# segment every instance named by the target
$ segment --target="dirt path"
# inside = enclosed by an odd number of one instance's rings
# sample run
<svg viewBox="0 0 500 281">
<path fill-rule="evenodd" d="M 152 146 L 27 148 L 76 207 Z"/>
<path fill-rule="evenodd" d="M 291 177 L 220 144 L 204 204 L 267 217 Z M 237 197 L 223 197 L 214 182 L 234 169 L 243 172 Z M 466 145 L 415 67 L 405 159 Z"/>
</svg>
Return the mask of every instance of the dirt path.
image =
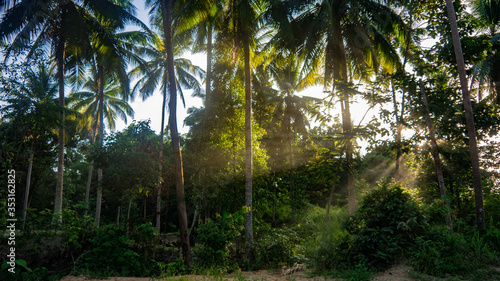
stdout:
<svg viewBox="0 0 500 281">
<path fill-rule="evenodd" d="M 341 279 L 326 278 L 317 276 L 315 277 L 309 277 L 303 272 L 298 272 L 287 276 L 283 276 L 280 271 L 258 270 L 260 271 L 242 272 L 241 275 L 230 274 L 223 277 L 217 277 L 197 275 L 190 275 L 157 279 L 149 278 L 127 277 L 113 277 L 106 279 L 94 279 L 83 276 L 67 276 L 60 280 L 63 281 L 103 281 L 101 280 L 110 281 L 144 281 L 163 280 L 168 281 L 172 280 L 187 281 L 195 281 L 228 280 L 237 280 L 260 281 L 270 280 L 275 281 L 340 281 Z M 376 274 L 372 280 L 377 281 L 414 281 L 417 279 L 410 278 L 408 274 L 411 269 L 409 266 L 402 265 L 398 265 L 384 272 Z"/>
</svg>

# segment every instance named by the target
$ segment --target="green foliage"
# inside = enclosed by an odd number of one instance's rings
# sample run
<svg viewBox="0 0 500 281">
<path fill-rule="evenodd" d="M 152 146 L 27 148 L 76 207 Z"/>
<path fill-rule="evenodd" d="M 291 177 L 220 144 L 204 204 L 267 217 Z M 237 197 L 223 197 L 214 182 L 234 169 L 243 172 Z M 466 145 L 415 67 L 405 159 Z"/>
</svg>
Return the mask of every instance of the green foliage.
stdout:
<svg viewBox="0 0 500 281">
<path fill-rule="evenodd" d="M 285 228 L 280 229 L 278 228 L 271 228 L 258 242 L 256 248 L 257 255 L 256 260 L 260 266 L 273 268 L 285 264 L 291 265 L 295 261 L 297 261 L 296 250 L 297 246 L 296 245 L 300 243 L 302 239 L 298 235 L 293 229 Z"/>
<path fill-rule="evenodd" d="M 77 263 L 80 270 L 84 269 L 98 275 L 105 276 L 117 275 L 120 276 L 126 276 L 130 275 L 137 276 L 148 276 L 151 271 L 155 269 L 151 264 L 155 265 L 155 262 L 144 257 L 131 249 L 131 245 L 132 241 L 127 237 L 124 229 L 114 225 L 107 225 L 97 229 L 95 236 L 89 240 L 91 245 L 90 249 L 81 255 L 81 262 Z"/>
<path fill-rule="evenodd" d="M 225 212 L 221 215 L 217 214 L 216 220 L 209 219 L 198 227 L 198 240 L 202 245 L 196 253 L 196 258 L 201 265 L 208 266 L 216 266 L 224 268 L 229 265 L 229 247 L 231 244 L 232 240 L 239 236 L 243 229 L 244 215 L 247 211 L 245 208 L 233 214 L 230 214 Z"/>
<path fill-rule="evenodd" d="M 417 237 L 425 232 L 428 226 L 425 216 L 411 195 L 398 184 L 389 184 L 385 182 L 365 196 L 356 214 L 346 220 L 342 228 L 346 232 L 336 232 L 334 237 L 326 237 L 315 254 L 315 260 L 320 270 L 335 269 L 339 270 L 352 269 L 352 265 L 364 264 L 370 267 L 386 267 L 400 257 L 404 256 L 405 252 L 413 246 Z"/>
<path fill-rule="evenodd" d="M 15 260 L 15 268 L 14 272 L 9 271 L 10 268 L 11 270 L 11 266 L 8 262 L 4 262 L 1 267 L 0 274 L 0 279 L 6 281 L 16 281 L 20 280 L 25 281 L 31 281 L 46 280 L 48 281 L 59 280 L 60 276 L 54 276 L 54 273 L 50 271 L 45 267 L 39 268 L 32 270 L 28 267 L 26 261 L 22 259 Z"/>
<path fill-rule="evenodd" d="M 424 273 L 436 276 L 443 276 L 446 274 L 458 275 L 456 274 L 471 274 L 484 267 L 484 263 L 498 262 L 498 253 L 492 250 L 492 248 L 485 238 L 476 234 L 469 236 L 457 233 L 452 233 L 442 228 L 433 228 L 429 233 L 416 239 L 416 242 L 410 253 L 410 258 L 411 264 L 415 269 Z"/>
</svg>

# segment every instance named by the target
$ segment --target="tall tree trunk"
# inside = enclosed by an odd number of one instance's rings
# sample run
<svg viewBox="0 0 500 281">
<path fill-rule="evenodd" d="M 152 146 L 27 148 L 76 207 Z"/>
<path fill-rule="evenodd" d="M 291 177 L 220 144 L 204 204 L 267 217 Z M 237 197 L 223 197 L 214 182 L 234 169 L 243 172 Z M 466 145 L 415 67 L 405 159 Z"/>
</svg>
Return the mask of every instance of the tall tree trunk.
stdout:
<svg viewBox="0 0 500 281">
<path fill-rule="evenodd" d="M 167 95 L 167 89 L 166 85 L 168 72 L 166 70 L 164 74 L 163 91 L 162 114 L 160 135 L 159 150 L 159 172 L 161 178 L 157 185 L 157 191 L 156 189 L 157 194 L 156 201 L 156 229 L 160 234 L 161 224 L 161 192 L 163 181 L 162 175 L 163 165 L 163 147 L 164 135 L 165 119 L 165 115 Z"/>
<path fill-rule="evenodd" d="M 402 176 L 401 167 L 401 159 L 402 155 L 401 146 L 401 136 L 402 126 L 401 121 L 398 114 L 398 108 L 397 103 L 396 92 L 393 84 L 391 81 L 392 88 L 393 104 L 395 112 L 394 114 L 396 121 L 396 133 L 395 137 L 396 145 L 396 172 L 395 179 L 397 180 L 401 180 Z"/>
<path fill-rule="evenodd" d="M 34 142 L 31 143 L 30 157 L 27 174 L 26 181 L 25 193 L 23 205 L 22 218 L 23 223 L 22 224 L 22 228 L 24 231 L 25 227 L 26 219 L 28 204 L 29 194 L 30 190 L 31 178 L 33 162 L 34 154 Z"/>
<path fill-rule="evenodd" d="M 330 191 L 329 198 L 327 204 L 327 208 L 324 223 L 324 234 L 326 234 L 327 227 L 329 219 L 330 208 L 332 203 L 336 185 L 336 182 L 342 161 L 342 157 L 343 153 L 341 153 L 339 158 L 338 163 L 333 180 L 332 186 Z"/>
<path fill-rule="evenodd" d="M 290 191 L 291 211 L 291 219 L 294 220 L 295 211 L 294 200 L 295 199 L 294 192 L 294 173 L 293 152 L 293 135 L 291 127 L 291 122 L 292 121 L 288 120 L 289 128 L 288 127 L 289 138 L 288 142 L 289 147 L 290 175 Z"/>
<path fill-rule="evenodd" d="M 98 136 L 98 141 L 99 147 L 103 147 L 104 127 L 104 69 L 102 65 L 99 65 L 97 74 L 98 78 L 99 96 L 98 113 L 99 117 Z M 95 219 L 96 227 L 98 228 L 100 224 L 101 209 L 102 201 L 102 181 L 103 171 L 101 166 L 98 166 L 97 172 L 98 180 L 97 192 L 96 203 L 96 208 Z"/>
<path fill-rule="evenodd" d="M 87 216 L 88 214 L 90 194 L 91 185 L 93 176 L 94 168 L 94 164 L 92 160 L 89 164 L 89 170 L 87 182 L 86 186 L 85 199 L 85 203 L 87 204 L 86 208 L 84 212 L 84 216 Z M 97 119 L 94 123 L 92 130 L 91 140 L 91 144 L 94 145 L 96 136 L 97 124 Z"/>
<path fill-rule="evenodd" d="M 59 117 L 61 122 L 58 129 L 59 130 L 58 145 L 58 155 L 57 178 L 55 194 L 54 207 L 54 214 L 57 222 L 62 224 L 62 212 L 63 190 L 64 162 L 65 129 L 65 106 L 64 83 L 64 74 L 65 70 L 64 66 L 65 56 L 65 46 L 66 42 L 64 36 L 61 34 L 59 34 L 59 38 L 56 45 L 56 56 L 57 66 L 58 70 L 57 75 L 59 91 L 59 105 L 62 111 Z"/>
<path fill-rule="evenodd" d="M 446 0 L 447 11 L 451 29 L 453 42 L 461 86 L 465 112 L 466 124 L 469 142 L 473 179 L 473 184 L 475 196 L 476 222 L 476 227 L 478 231 L 482 233 L 484 231 L 485 223 L 485 212 L 484 208 L 481 175 L 479 163 L 479 154 L 477 144 L 476 132 L 470 96 L 468 89 L 468 82 L 466 76 L 465 66 L 461 44 L 459 36 L 455 12 L 452 0 Z"/>
<path fill-rule="evenodd" d="M 213 29 L 212 24 L 208 21 L 207 28 L 207 60 L 206 81 L 206 99 L 205 104 L 207 112 L 210 112 L 212 105 L 213 99 L 211 91 L 212 61 L 211 63 L 212 57 L 212 33 Z"/>
<path fill-rule="evenodd" d="M 251 82 L 250 59 L 250 44 L 248 31 L 243 35 L 244 61 L 244 72 L 245 94 L 245 204 L 249 211 L 245 213 L 245 224 L 246 246 L 246 257 L 250 264 L 253 262 L 253 242 L 252 201 L 252 188 L 253 170 L 252 137 L 252 101 Z"/>
<path fill-rule="evenodd" d="M 345 88 L 348 76 L 347 68 L 346 53 L 343 43 L 343 39 L 340 21 L 336 21 L 335 24 L 335 43 L 338 48 L 336 56 L 337 58 L 335 65 L 334 76 L 335 80 L 341 83 L 342 91 L 341 95 L 342 111 L 343 130 L 345 137 L 346 159 L 347 169 L 349 214 L 353 214 L 357 210 L 357 206 L 354 182 L 353 148 L 352 141 L 353 136 L 352 133 L 352 126 L 350 110 L 350 101 L 349 92 Z"/>
<path fill-rule="evenodd" d="M 179 134 L 177 127 L 176 108 L 177 104 L 176 85 L 172 36 L 172 14 L 175 0 L 161 0 L 160 2 L 162 14 L 164 33 L 164 43 L 167 53 L 167 64 L 170 99 L 169 102 L 169 109 L 170 113 L 169 120 L 174 157 L 175 177 L 177 196 L 177 201 L 179 217 L 179 227 L 182 251 L 185 266 L 191 267 L 191 252 L 189 240 L 184 188 L 183 168 Z"/>
<path fill-rule="evenodd" d="M 433 125 L 430 115 L 430 111 L 425 90 L 424 83 L 420 80 L 420 85 L 422 98 L 424 106 L 426 113 L 426 120 L 429 131 L 429 135 L 436 172 L 438 180 L 438 184 L 440 192 L 441 197 L 445 202 L 447 210 L 445 217 L 446 222 L 450 228 L 451 231 L 453 231 L 453 226 L 450 213 L 450 204 L 447 196 L 444 178 L 441 166 L 441 162 L 440 158 Z"/>
</svg>

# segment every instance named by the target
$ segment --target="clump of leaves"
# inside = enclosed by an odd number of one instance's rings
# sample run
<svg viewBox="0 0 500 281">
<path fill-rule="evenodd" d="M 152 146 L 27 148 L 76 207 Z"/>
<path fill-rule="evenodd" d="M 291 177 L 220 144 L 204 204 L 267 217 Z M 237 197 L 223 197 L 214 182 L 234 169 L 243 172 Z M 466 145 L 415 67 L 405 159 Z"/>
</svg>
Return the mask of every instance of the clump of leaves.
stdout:
<svg viewBox="0 0 500 281">
<path fill-rule="evenodd" d="M 202 245 L 196 253 L 197 261 L 203 266 L 210 266 L 227 267 L 229 264 L 229 247 L 234 239 L 241 234 L 243 229 L 245 208 L 233 214 L 230 214 L 225 212 L 221 215 L 217 214 L 216 219 L 214 220 L 209 219 L 199 226 L 197 231 L 198 235 L 198 240 Z"/>
<path fill-rule="evenodd" d="M 345 221 L 342 227 L 343 232 L 333 239 L 326 237 L 324 242 L 314 255 L 314 261 L 319 270 L 329 270 L 333 269 L 344 270 L 351 269 L 352 265 L 364 264 L 370 267 L 383 268 L 388 266 L 406 253 L 414 244 L 417 237 L 425 233 L 428 228 L 427 220 L 419 206 L 409 193 L 399 184 L 391 184 L 384 182 L 364 197 L 356 214 Z"/>
<path fill-rule="evenodd" d="M 291 264 L 296 260 L 295 252 L 296 246 L 301 240 L 301 239 L 294 230 L 286 228 L 281 229 L 273 228 L 264 235 L 257 244 L 257 262 L 263 266 L 268 267 L 278 267 L 278 265 Z"/>
</svg>

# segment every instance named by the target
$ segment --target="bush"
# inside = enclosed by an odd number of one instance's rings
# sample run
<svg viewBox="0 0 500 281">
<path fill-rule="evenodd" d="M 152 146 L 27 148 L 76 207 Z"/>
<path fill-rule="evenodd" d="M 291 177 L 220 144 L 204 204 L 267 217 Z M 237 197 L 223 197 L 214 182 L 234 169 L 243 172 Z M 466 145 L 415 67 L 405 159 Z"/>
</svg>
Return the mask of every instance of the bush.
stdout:
<svg viewBox="0 0 500 281">
<path fill-rule="evenodd" d="M 354 265 L 364 265 L 383 268 L 388 266 L 401 256 L 413 246 L 417 237 L 425 233 L 428 227 L 427 221 L 422 211 L 409 193 L 402 188 L 400 184 L 394 184 L 382 183 L 375 189 L 365 196 L 356 214 L 345 221 L 342 227 L 343 232 L 336 233 L 334 237 L 327 237 L 316 252 L 314 258 L 317 267 L 322 270 L 335 269 L 341 270 L 352 269 Z"/>
<path fill-rule="evenodd" d="M 82 262 L 78 264 L 79 268 L 87 271 L 99 276 L 109 276 L 113 275 L 124 276 L 146 276 L 151 274 L 151 270 L 156 270 L 156 262 L 145 257 L 130 249 L 133 241 L 129 240 L 124 229 L 114 225 L 106 225 L 97 229 L 95 236 L 90 239 L 91 246 L 90 250 L 82 254 Z"/>
<path fill-rule="evenodd" d="M 301 239 L 294 230 L 286 228 L 281 229 L 273 228 L 256 243 L 256 260 L 259 265 L 266 267 L 278 267 L 279 264 L 286 264 L 290 265 L 294 262 L 299 262 L 298 258 L 295 254 L 296 245 L 300 243 Z"/>
<path fill-rule="evenodd" d="M 225 212 L 221 215 L 217 214 L 216 220 L 209 219 L 198 227 L 197 233 L 198 233 L 197 239 L 203 245 L 196 252 L 197 261 L 203 266 L 214 266 L 226 268 L 229 264 L 229 247 L 232 241 L 238 236 L 243 229 L 244 217 L 245 209 L 244 209 L 234 214 L 229 214 Z"/>
</svg>

